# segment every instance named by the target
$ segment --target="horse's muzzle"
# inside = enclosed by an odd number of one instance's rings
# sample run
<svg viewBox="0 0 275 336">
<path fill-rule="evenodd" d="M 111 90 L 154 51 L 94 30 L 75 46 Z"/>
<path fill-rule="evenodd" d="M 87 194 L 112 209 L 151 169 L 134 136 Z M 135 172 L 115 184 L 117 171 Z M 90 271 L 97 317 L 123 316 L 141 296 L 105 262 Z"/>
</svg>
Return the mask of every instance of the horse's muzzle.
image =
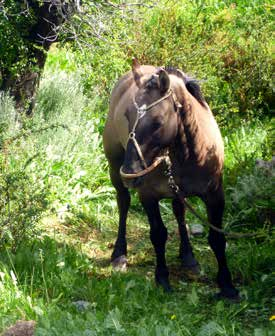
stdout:
<svg viewBox="0 0 275 336">
<path fill-rule="evenodd" d="M 134 189 L 139 187 L 143 184 L 144 178 L 143 176 L 139 176 L 135 177 L 133 176 L 129 177 L 126 175 L 128 174 L 123 172 L 123 171 L 121 166 L 120 173 L 120 174 L 123 184 L 126 188 L 132 188 Z"/>
</svg>

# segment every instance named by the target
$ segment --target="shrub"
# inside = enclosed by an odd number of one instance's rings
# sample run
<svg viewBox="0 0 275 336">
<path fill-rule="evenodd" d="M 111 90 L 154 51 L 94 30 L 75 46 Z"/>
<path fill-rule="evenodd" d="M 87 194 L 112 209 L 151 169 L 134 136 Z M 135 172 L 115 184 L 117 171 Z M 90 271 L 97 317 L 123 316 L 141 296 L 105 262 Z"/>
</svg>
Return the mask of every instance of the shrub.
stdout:
<svg viewBox="0 0 275 336">
<path fill-rule="evenodd" d="M 12 101 L 6 96 L 2 95 L 0 108 L 1 114 L 0 122 L 1 128 L 0 138 L 1 144 L 0 161 L 1 165 L 0 186 L 1 196 L 0 200 L 2 225 L 1 230 L 1 244 L 9 242 L 12 247 L 17 248 L 22 240 L 32 237 L 36 233 L 35 226 L 45 211 L 50 209 L 56 214 L 70 215 L 75 223 L 88 222 L 100 229 L 105 212 L 114 211 L 114 202 L 109 202 L 109 196 L 114 192 L 110 187 L 107 171 L 107 164 L 102 151 L 102 141 L 99 133 L 100 125 L 99 111 L 97 111 L 98 97 L 96 93 L 93 98 L 88 98 L 84 95 L 79 76 L 75 74 L 46 72 L 42 80 L 38 94 L 33 118 L 29 119 L 16 114 Z"/>
<path fill-rule="evenodd" d="M 46 189 L 39 177 L 32 172 L 28 167 L 33 158 L 37 153 L 29 153 L 25 146 L 27 141 L 26 136 L 27 135 L 23 119 L 19 122 L 19 116 L 16 116 L 13 103 L 9 97 L 2 94 L 0 96 L 0 186 L 0 215 L 1 219 L 0 234 L 0 245 L 6 242 L 6 246 L 11 245 L 12 247 L 19 246 L 24 239 L 31 236 L 35 233 L 35 225 L 46 207 Z M 32 132 L 32 127 L 27 130 Z"/>
<path fill-rule="evenodd" d="M 92 222 L 96 226 L 101 226 L 102 208 L 108 207 L 110 190 L 107 172 L 107 164 L 102 149 L 102 140 L 98 130 L 100 126 L 100 120 L 98 108 L 99 97 L 96 90 L 92 98 L 88 98 L 84 95 L 80 77 L 76 74 L 62 72 L 54 73 L 50 71 L 45 73 L 38 93 L 34 121 L 40 124 L 54 124 L 63 126 L 49 131 L 37 139 L 37 144 L 44 153 L 44 160 L 34 163 L 37 173 L 43 171 L 45 182 L 49 187 L 48 199 L 54 212 L 64 211 L 68 215 L 74 213 L 76 217 L 75 223 L 85 221 Z M 105 203 L 101 196 L 107 196 Z"/>
<path fill-rule="evenodd" d="M 270 125 L 269 121 L 252 120 L 249 122 L 241 122 L 238 128 L 229 127 L 223 130 L 224 134 L 225 154 L 224 185 L 225 185 L 227 209 L 226 214 L 226 222 L 237 225 L 239 230 L 240 229 L 249 227 L 249 231 L 254 231 L 258 228 L 262 228 L 266 226 L 270 223 L 272 216 L 272 210 L 274 213 L 274 201 L 272 201 L 272 193 L 271 172 L 257 168 L 257 159 L 270 160 L 272 153 L 272 140 L 270 136 Z"/>
<path fill-rule="evenodd" d="M 270 127 L 271 123 L 267 120 L 261 122 L 257 119 L 251 120 L 246 122 L 239 120 L 239 125 L 234 127 L 233 126 L 222 128 L 223 137 L 225 148 L 225 167 L 226 183 L 231 185 L 236 183 L 237 177 L 244 174 L 251 174 L 255 166 L 255 159 L 262 159 L 267 160 L 271 158 L 272 152 L 272 143 Z"/>
<path fill-rule="evenodd" d="M 204 92 L 214 112 L 220 120 L 226 122 L 237 114 L 243 118 L 253 114 L 260 116 L 264 113 L 268 114 L 274 107 L 272 103 L 272 43 L 270 37 L 272 33 L 272 3 L 267 0 L 256 1 L 239 0 L 234 2 L 228 1 L 163 1 L 151 9 L 146 9 L 139 15 L 133 16 L 132 21 L 128 19 L 121 20 L 111 19 L 112 32 L 107 31 L 103 40 L 91 40 L 91 46 L 87 49 L 83 48 L 83 53 L 78 53 L 77 61 L 81 66 L 86 89 L 89 95 L 89 90 L 96 85 L 101 94 L 109 93 L 118 77 L 127 70 L 132 56 L 136 56 L 142 64 L 167 65 L 173 65 L 194 76 L 201 80 Z"/>
<path fill-rule="evenodd" d="M 229 1 L 197 1 L 165 2 L 148 12 L 143 22 L 138 23 L 139 27 L 135 36 L 136 42 L 132 50 L 143 63 L 150 63 L 158 65 L 174 65 L 194 75 L 203 80 L 202 84 L 206 95 L 211 103 L 213 110 L 223 119 L 237 112 L 243 116 L 248 114 L 256 108 L 258 115 L 263 108 L 267 113 L 271 107 L 272 86 L 271 47 L 270 35 L 272 30 L 271 7 L 271 1 L 252 1 L 240 0 L 233 3 Z"/>
<path fill-rule="evenodd" d="M 250 228 L 254 230 L 258 227 L 270 226 L 275 214 L 275 204 L 273 194 L 273 186 L 271 182 L 272 174 L 274 175 L 274 171 L 271 173 L 256 167 L 252 173 L 238 177 L 236 185 L 233 187 L 228 187 L 228 191 L 230 192 L 229 200 L 230 208 L 229 212 L 234 215 L 232 218 L 234 223 L 249 224 L 253 227 Z"/>
</svg>

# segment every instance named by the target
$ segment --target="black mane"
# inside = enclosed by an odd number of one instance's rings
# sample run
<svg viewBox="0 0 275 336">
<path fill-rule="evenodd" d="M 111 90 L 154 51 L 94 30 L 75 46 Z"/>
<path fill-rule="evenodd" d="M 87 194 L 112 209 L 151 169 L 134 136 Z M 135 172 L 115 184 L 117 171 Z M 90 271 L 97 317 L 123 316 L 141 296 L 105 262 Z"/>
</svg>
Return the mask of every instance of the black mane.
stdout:
<svg viewBox="0 0 275 336">
<path fill-rule="evenodd" d="M 198 80 L 192 77 L 190 77 L 181 71 L 174 67 L 168 66 L 164 68 L 166 70 L 168 74 L 172 74 L 175 75 L 183 80 L 187 89 L 192 95 L 192 96 L 196 98 L 199 103 L 203 106 L 206 107 L 206 103 L 199 84 Z"/>
</svg>

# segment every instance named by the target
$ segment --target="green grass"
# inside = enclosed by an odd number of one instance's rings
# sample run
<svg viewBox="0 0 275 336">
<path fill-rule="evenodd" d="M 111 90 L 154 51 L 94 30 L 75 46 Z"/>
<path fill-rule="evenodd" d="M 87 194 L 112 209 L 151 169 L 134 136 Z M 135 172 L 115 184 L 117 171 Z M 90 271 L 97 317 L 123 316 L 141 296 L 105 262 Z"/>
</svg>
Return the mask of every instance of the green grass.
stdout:
<svg viewBox="0 0 275 336">
<path fill-rule="evenodd" d="M 153 279 L 154 263 L 154 254 L 149 239 L 148 229 L 145 224 L 143 217 L 132 213 L 130 217 L 129 230 L 129 269 L 127 273 L 114 273 L 109 266 L 110 252 L 109 243 L 115 237 L 115 231 L 111 230 L 107 233 L 101 233 L 88 227 L 82 227 L 81 235 L 74 232 L 70 225 L 62 224 L 53 219 L 45 221 L 43 230 L 49 233 L 43 233 L 40 239 L 26 243 L 14 253 L 1 251 L 0 319 L 2 328 L 19 318 L 38 320 L 37 335 L 258 335 L 261 329 L 262 335 L 272 335 L 272 322 L 268 320 L 272 313 L 271 288 L 271 252 L 268 240 L 257 244 L 252 242 L 230 242 L 228 249 L 229 260 L 235 280 L 245 300 L 236 305 L 225 301 L 216 302 L 212 297 L 216 291 L 214 280 L 216 267 L 212 253 L 203 238 L 193 240 L 195 251 L 202 266 L 203 278 L 193 282 L 180 271 L 180 265 L 177 256 L 178 237 L 173 223 L 169 223 L 170 239 L 167 246 L 172 282 L 175 290 L 170 296 L 155 286 Z M 78 300 L 88 301 L 89 305 L 86 311 L 78 311 L 72 303 Z M 261 261 L 264 265 L 263 269 L 259 268 Z"/>
</svg>

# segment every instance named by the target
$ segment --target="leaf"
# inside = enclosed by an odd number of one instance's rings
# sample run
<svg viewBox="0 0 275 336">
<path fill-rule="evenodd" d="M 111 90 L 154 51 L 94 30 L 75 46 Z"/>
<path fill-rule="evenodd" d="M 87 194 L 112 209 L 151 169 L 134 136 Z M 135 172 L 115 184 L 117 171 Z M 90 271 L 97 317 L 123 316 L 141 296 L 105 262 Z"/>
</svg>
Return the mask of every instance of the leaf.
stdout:
<svg viewBox="0 0 275 336">
<path fill-rule="evenodd" d="M 254 329 L 254 335 L 252 336 L 268 336 L 269 334 L 269 333 L 261 328 L 258 328 Z M 270 336 L 272 335 L 271 333 Z"/>
<path fill-rule="evenodd" d="M 196 335 L 199 336 L 211 336 L 220 335 L 223 331 L 223 330 L 219 325 L 219 324 L 214 321 L 211 321 L 205 325 L 203 325 L 200 329 L 198 334 Z"/>
<path fill-rule="evenodd" d="M 33 309 L 35 313 L 39 316 L 42 316 L 44 313 L 42 309 L 38 306 L 34 306 Z"/>
<path fill-rule="evenodd" d="M 136 284 L 135 280 L 131 280 L 128 282 L 127 283 L 125 290 L 126 293 L 131 289 L 135 287 Z"/>
<path fill-rule="evenodd" d="M 222 313 L 224 311 L 225 307 L 224 306 L 224 302 L 223 301 L 219 301 L 216 305 L 216 313 L 219 314 L 217 313 Z"/>
<path fill-rule="evenodd" d="M 125 331 L 121 324 L 120 325 L 119 319 L 121 314 L 118 308 L 113 309 L 115 310 L 110 311 L 105 320 L 104 323 L 106 327 L 106 328 L 114 330 L 117 332 L 123 332 Z"/>
<path fill-rule="evenodd" d="M 192 289 L 192 292 L 187 295 L 187 299 L 195 306 L 197 306 L 198 302 L 199 302 L 199 298 L 197 294 L 197 292 L 194 286 Z"/>
<path fill-rule="evenodd" d="M 55 162 L 52 166 L 52 172 L 56 172 L 61 169 L 64 165 L 64 162 L 60 161 L 62 162 Z"/>
</svg>

